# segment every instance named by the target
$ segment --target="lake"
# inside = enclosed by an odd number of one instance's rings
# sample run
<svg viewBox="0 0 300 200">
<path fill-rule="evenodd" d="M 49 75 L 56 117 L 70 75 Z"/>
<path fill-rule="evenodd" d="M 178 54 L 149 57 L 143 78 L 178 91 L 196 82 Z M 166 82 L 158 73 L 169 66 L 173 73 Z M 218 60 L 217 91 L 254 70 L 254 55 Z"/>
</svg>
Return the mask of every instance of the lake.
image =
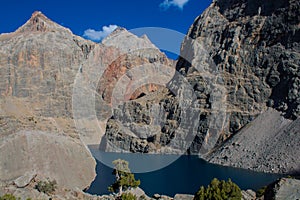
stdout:
<svg viewBox="0 0 300 200">
<path fill-rule="evenodd" d="M 217 178 L 220 180 L 228 180 L 229 178 L 234 182 L 242 189 L 251 189 L 256 190 L 272 182 L 283 175 L 260 173 L 248 170 L 222 166 L 208 163 L 197 156 L 184 155 L 179 157 L 175 155 L 159 155 L 139 154 L 117 153 L 112 153 L 102 152 L 95 148 L 91 148 L 91 152 L 97 159 L 97 165 L 96 170 L 98 175 L 87 192 L 92 194 L 96 194 L 100 195 L 105 194 L 109 194 L 107 187 L 114 182 L 115 178 L 112 174 L 112 168 L 106 165 L 110 165 L 113 160 L 120 158 L 129 161 L 129 166 L 131 170 L 135 172 L 138 171 L 142 172 L 141 167 L 144 169 L 145 173 L 135 173 L 136 179 L 140 179 L 141 183 L 140 187 L 144 190 L 147 195 L 151 196 L 156 193 L 171 196 L 173 196 L 178 193 L 193 194 L 198 190 L 200 186 L 207 186 L 213 178 Z M 160 169 L 156 166 L 164 166 L 166 162 L 172 164 Z M 153 171 L 149 170 L 150 168 L 158 170 Z"/>
</svg>

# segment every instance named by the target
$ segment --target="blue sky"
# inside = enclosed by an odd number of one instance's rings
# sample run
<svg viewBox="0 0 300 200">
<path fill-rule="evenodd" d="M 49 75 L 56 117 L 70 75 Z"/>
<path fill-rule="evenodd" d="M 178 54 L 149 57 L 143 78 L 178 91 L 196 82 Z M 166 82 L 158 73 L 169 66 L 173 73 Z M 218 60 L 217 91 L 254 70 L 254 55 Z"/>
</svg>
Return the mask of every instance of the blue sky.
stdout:
<svg viewBox="0 0 300 200">
<path fill-rule="evenodd" d="M 195 18 L 203 12 L 210 4 L 212 0 L 83 0 L 79 1 L 47 0 L 6 0 L 1 2 L 0 13 L 0 33 L 5 33 L 14 31 L 28 20 L 33 12 L 37 10 L 42 11 L 47 17 L 60 24 L 71 29 L 74 34 L 81 36 L 86 35 L 92 37 L 93 30 L 100 37 L 106 34 L 98 31 L 102 31 L 104 26 L 107 26 L 106 33 L 115 27 L 114 25 L 125 27 L 127 29 L 131 29 L 143 27 L 162 27 L 178 31 L 185 34 Z"/>
</svg>

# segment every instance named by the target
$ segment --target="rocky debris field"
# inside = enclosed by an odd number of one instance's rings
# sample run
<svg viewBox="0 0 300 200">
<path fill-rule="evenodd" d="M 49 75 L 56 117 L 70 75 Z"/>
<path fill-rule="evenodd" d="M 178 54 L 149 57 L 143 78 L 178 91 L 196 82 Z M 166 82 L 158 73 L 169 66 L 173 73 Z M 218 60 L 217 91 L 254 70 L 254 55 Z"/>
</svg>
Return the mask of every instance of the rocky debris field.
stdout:
<svg viewBox="0 0 300 200">
<path fill-rule="evenodd" d="M 220 147 L 205 157 L 210 162 L 228 166 L 231 166 L 259 171 L 277 173 L 287 173 L 291 174 L 300 172 L 300 164 L 298 159 L 300 156 L 300 118 L 294 121 L 286 119 L 281 115 L 281 113 L 273 109 L 270 109 L 263 113 L 253 121 L 246 126 L 238 133 L 227 141 Z"/>
</svg>

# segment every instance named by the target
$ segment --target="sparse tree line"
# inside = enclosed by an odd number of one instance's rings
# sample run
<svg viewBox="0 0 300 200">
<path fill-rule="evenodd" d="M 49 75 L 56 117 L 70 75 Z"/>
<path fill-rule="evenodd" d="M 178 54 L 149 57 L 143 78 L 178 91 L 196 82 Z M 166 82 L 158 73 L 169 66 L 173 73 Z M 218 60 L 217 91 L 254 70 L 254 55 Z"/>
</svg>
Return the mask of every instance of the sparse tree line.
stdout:
<svg viewBox="0 0 300 200">
<path fill-rule="evenodd" d="M 137 197 L 133 194 L 126 192 L 129 189 L 138 187 L 140 184 L 140 180 L 135 180 L 134 174 L 130 172 L 129 165 L 128 161 L 123 160 L 119 159 L 112 162 L 114 166 L 113 173 L 117 180 L 107 189 L 117 195 L 117 199 L 124 200 L 137 200 Z M 241 189 L 234 183 L 230 179 L 227 181 L 223 181 L 225 180 L 220 181 L 216 178 L 211 181 L 211 183 L 206 187 L 201 186 L 198 192 L 197 191 L 194 197 L 194 200 L 224 200 L 228 199 L 233 200 L 241 200 L 242 196 Z"/>
<path fill-rule="evenodd" d="M 128 162 L 124 160 L 119 159 L 114 161 L 113 162 L 114 168 L 112 173 L 115 175 L 115 182 L 111 184 L 108 188 L 109 191 L 112 192 L 117 200 L 138 200 L 146 199 L 145 196 L 138 197 L 131 193 L 129 189 L 136 188 L 140 185 L 140 180 L 136 180 L 133 173 L 130 171 Z M 214 178 L 211 182 L 207 187 L 201 186 L 197 192 L 195 193 L 194 200 L 238 200 L 242 199 L 242 194 L 241 190 L 238 185 L 234 183 L 229 179 L 228 181 L 220 180 Z M 36 184 L 35 189 L 48 195 L 53 194 L 57 188 L 57 184 L 55 180 L 52 181 L 49 180 L 45 181 L 40 181 Z M 18 200 L 21 199 L 11 194 L 4 194 L 6 195 L 0 196 L 0 200 Z M 257 191 L 257 196 L 263 196 L 265 188 L 263 188 Z M 31 200 L 29 197 L 27 200 Z"/>
</svg>

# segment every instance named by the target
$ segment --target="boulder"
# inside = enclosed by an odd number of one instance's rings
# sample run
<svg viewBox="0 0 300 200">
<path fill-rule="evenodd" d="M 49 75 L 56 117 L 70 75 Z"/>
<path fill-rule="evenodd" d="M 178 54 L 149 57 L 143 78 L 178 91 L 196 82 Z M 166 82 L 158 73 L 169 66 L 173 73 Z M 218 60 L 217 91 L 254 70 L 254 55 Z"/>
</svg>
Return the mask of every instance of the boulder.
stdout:
<svg viewBox="0 0 300 200">
<path fill-rule="evenodd" d="M 18 178 L 14 180 L 14 184 L 19 188 L 23 188 L 30 184 L 30 183 L 37 175 L 36 173 L 32 172 L 27 172 L 22 176 L 21 176 Z"/>
<path fill-rule="evenodd" d="M 256 200 L 256 194 L 253 190 L 249 190 L 249 189 L 245 191 L 243 189 L 242 194 L 242 200 Z"/>
<path fill-rule="evenodd" d="M 2 138 L 0 144 L 0 180 L 5 181 L 10 181 L 15 180 L 16 185 L 20 187 L 25 187 L 35 175 L 27 172 L 33 172 L 44 178 L 48 178 L 51 180 L 56 180 L 59 185 L 65 188 L 78 188 L 83 189 L 87 188 L 94 179 L 96 175 L 95 171 L 96 163 L 93 157 L 84 145 L 77 139 L 73 139 L 70 137 L 47 132 L 35 131 L 20 131 L 7 138 Z"/>
<path fill-rule="evenodd" d="M 174 196 L 174 200 L 193 200 L 194 199 L 194 195 L 184 194 L 177 194 Z"/>
<path fill-rule="evenodd" d="M 264 197 L 266 199 L 282 200 L 293 199 L 300 199 L 300 180 L 291 178 L 282 178 L 267 187 Z"/>
</svg>

